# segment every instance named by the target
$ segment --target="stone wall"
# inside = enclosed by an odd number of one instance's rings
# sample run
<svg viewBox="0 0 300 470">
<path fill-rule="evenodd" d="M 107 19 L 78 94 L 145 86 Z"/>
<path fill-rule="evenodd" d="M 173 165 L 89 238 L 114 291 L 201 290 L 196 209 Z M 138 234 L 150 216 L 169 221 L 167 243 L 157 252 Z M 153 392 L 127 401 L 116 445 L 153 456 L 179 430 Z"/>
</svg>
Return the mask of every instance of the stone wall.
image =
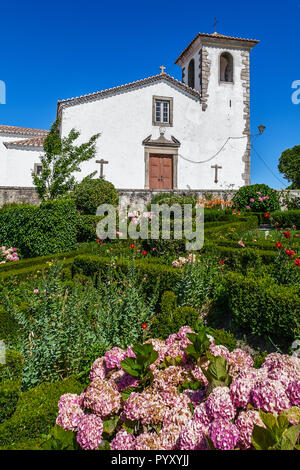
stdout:
<svg viewBox="0 0 300 470">
<path fill-rule="evenodd" d="M 18 203 L 22 203 L 39 204 L 38 196 L 34 188 L 24 187 L 0 187 L 0 207 L 6 204 L 15 202 Z M 228 201 L 232 199 L 236 191 L 234 190 L 174 190 L 172 193 L 179 196 L 188 196 L 195 195 L 200 198 L 216 198 Z M 153 196 L 159 193 L 164 192 L 169 193 L 170 191 L 141 190 L 119 189 L 119 194 L 127 204 L 131 204 L 135 202 L 145 202 L 146 204 L 150 203 Z M 280 191 L 280 193 L 285 194 L 289 193 L 291 197 L 300 197 L 300 190 L 293 190 Z"/>
<path fill-rule="evenodd" d="M 26 187 L 6 187 L 0 186 L 0 207 L 5 204 L 14 203 L 22 203 L 39 204 L 39 199 L 37 194 L 34 188 Z"/>
</svg>

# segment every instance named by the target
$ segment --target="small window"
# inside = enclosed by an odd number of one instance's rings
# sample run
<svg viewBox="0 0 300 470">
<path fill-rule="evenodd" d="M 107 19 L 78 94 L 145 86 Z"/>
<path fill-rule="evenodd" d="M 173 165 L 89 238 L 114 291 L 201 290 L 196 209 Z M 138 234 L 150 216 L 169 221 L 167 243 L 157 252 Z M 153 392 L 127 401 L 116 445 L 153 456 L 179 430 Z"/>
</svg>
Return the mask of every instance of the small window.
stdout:
<svg viewBox="0 0 300 470">
<path fill-rule="evenodd" d="M 43 166 L 42 168 L 42 164 L 38 163 L 35 163 L 34 166 L 34 171 L 35 175 L 40 176 L 42 172 Z"/>
<path fill-rule="evenodd" d="M 153 97 L 153 125 L 168 126 L 173 126 L 173 98 L 157 97 Z"/>
<path fill-rule="evenodd" d="M 221 54 L 220 59 L 220 81 L 223 82 L 233 82 L 233 59 L 232 55 L 226 52 L 225 52 Z"/>
<path fill-rule="evenodd" d="M 189 63 L 188 70 L 188 86 L 192 88 L 196 87 L 195 86 L 195 62 L 193 58 Z"/>
</svg>

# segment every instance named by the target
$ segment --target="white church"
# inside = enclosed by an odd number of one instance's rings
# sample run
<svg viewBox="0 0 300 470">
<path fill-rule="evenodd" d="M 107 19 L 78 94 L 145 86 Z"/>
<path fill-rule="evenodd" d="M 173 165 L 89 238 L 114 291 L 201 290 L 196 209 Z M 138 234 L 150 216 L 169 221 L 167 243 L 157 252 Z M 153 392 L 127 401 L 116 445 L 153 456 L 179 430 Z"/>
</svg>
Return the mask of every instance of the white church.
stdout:
<svg viewBox="0 0 300 470">
<path fill-rule="evenodd" d="M 158 190 L 171 190 L 202 189 L 215 190 L 239 187 L 250 184 L 250 51 L 260 41 L 222 35 L 217 33 L 209 34 L 199 33 L 181 53 L 175 63 L 182 69 L 182 81 L 178 81 L 166 73 L 165 67 L 161 66 L 159 74 L 130 83 L 74 98 L 58 101 L 57 114 L 61 119 L 61 137 L 66 136 L 73 127 L 80 131 L 79 143 L 86 141 L 94 134 L 101 134 L 97 142 L 97 154 L 95 159 L 82 164 L 82 171 L 75 176 L 80 180 L 94 171 L 115 185 L 117 189 Z M 40 157 L 43 151 L 43 143 L 49 131 L 4 125 L 0 125 L 0 187 L 33 187 L 31 171 L 41 172 Z"/>
</svg>

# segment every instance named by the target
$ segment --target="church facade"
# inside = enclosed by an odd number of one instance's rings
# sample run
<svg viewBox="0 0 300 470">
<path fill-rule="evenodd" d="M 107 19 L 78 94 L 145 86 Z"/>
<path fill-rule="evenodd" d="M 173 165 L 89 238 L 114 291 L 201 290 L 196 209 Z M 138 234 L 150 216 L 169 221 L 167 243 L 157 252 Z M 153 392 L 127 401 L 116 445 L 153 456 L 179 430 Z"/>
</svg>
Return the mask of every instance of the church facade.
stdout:
<svg viewBox="0 0 300 470">
<path fill-rule="evenodd" d="M 250 131 L 250 51 L 259 41 L 225 36 L 217 33 L 211 34 L 199 33 L 177 58 L 176 63 L 182 70 L 182 81 L 178 81 L 165 72 L 162 66 L 159 74 L 132 83 L 74 98 L 58 101 L 57 114 L 61 121 L 61 136 L 66 136 L 73 127 L 80 131 L 78 143 L 86 141 L 93 135 L 101 133 L 97 143 L 97 154 L 95 159 L 82 164 L 81 172 L 76 175 L 78 180 L 95 171 L 110 181 L 119 189 L 171 190 L 202 189 L 216 190 L 230 188 L 234 189 L 250 184 L 250 162 L 251 158 Z M 32 187 L 31 171 L 41 172 L 40 157 L 48 130 L 28 129 L 2 125 L 0 129 L 0 186 L 15 186 Z"/>
</svg>

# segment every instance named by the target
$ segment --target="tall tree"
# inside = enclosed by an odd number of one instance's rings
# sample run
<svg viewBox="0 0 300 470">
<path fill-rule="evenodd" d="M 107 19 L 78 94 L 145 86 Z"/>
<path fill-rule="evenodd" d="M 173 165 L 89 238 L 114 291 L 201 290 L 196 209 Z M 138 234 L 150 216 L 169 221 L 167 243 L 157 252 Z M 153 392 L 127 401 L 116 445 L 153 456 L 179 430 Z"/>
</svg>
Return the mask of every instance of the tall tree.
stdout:
<svg viewBox="0 0 300 470">
<path fill-rule="evenodd" d="M 39 176 L 32 172 L 33 181 L 40 199 L 43 201 L 50 199 L 54 199 L 65 194 L 74 188 L 75 184 L 74 172 L 81 172 L 80 164 L 91 159 L 95 156 L 96 148 L 96 141 L 100 134 L 93 135 L 89 141 L 78 146 L 74 144 L 75 140 L 79 137 L 80 133 L 73 128 L 67 137 L 61 138 L 59 132 L 60 119 L 58 119 L 53 124 L 49 133 L 44 142 L 44 154 L 40 157 L 42 166 L 42 170 Z"/>
<path fill-rule="evenodd" d="M 284 174 L 285 178 L 292 183 L 289 189 L 300 189 L 300 144 L 290 149 L 285 150 L 281 155 L 279 162 L 278 168 L 281 173 Z"/>
</svg>

